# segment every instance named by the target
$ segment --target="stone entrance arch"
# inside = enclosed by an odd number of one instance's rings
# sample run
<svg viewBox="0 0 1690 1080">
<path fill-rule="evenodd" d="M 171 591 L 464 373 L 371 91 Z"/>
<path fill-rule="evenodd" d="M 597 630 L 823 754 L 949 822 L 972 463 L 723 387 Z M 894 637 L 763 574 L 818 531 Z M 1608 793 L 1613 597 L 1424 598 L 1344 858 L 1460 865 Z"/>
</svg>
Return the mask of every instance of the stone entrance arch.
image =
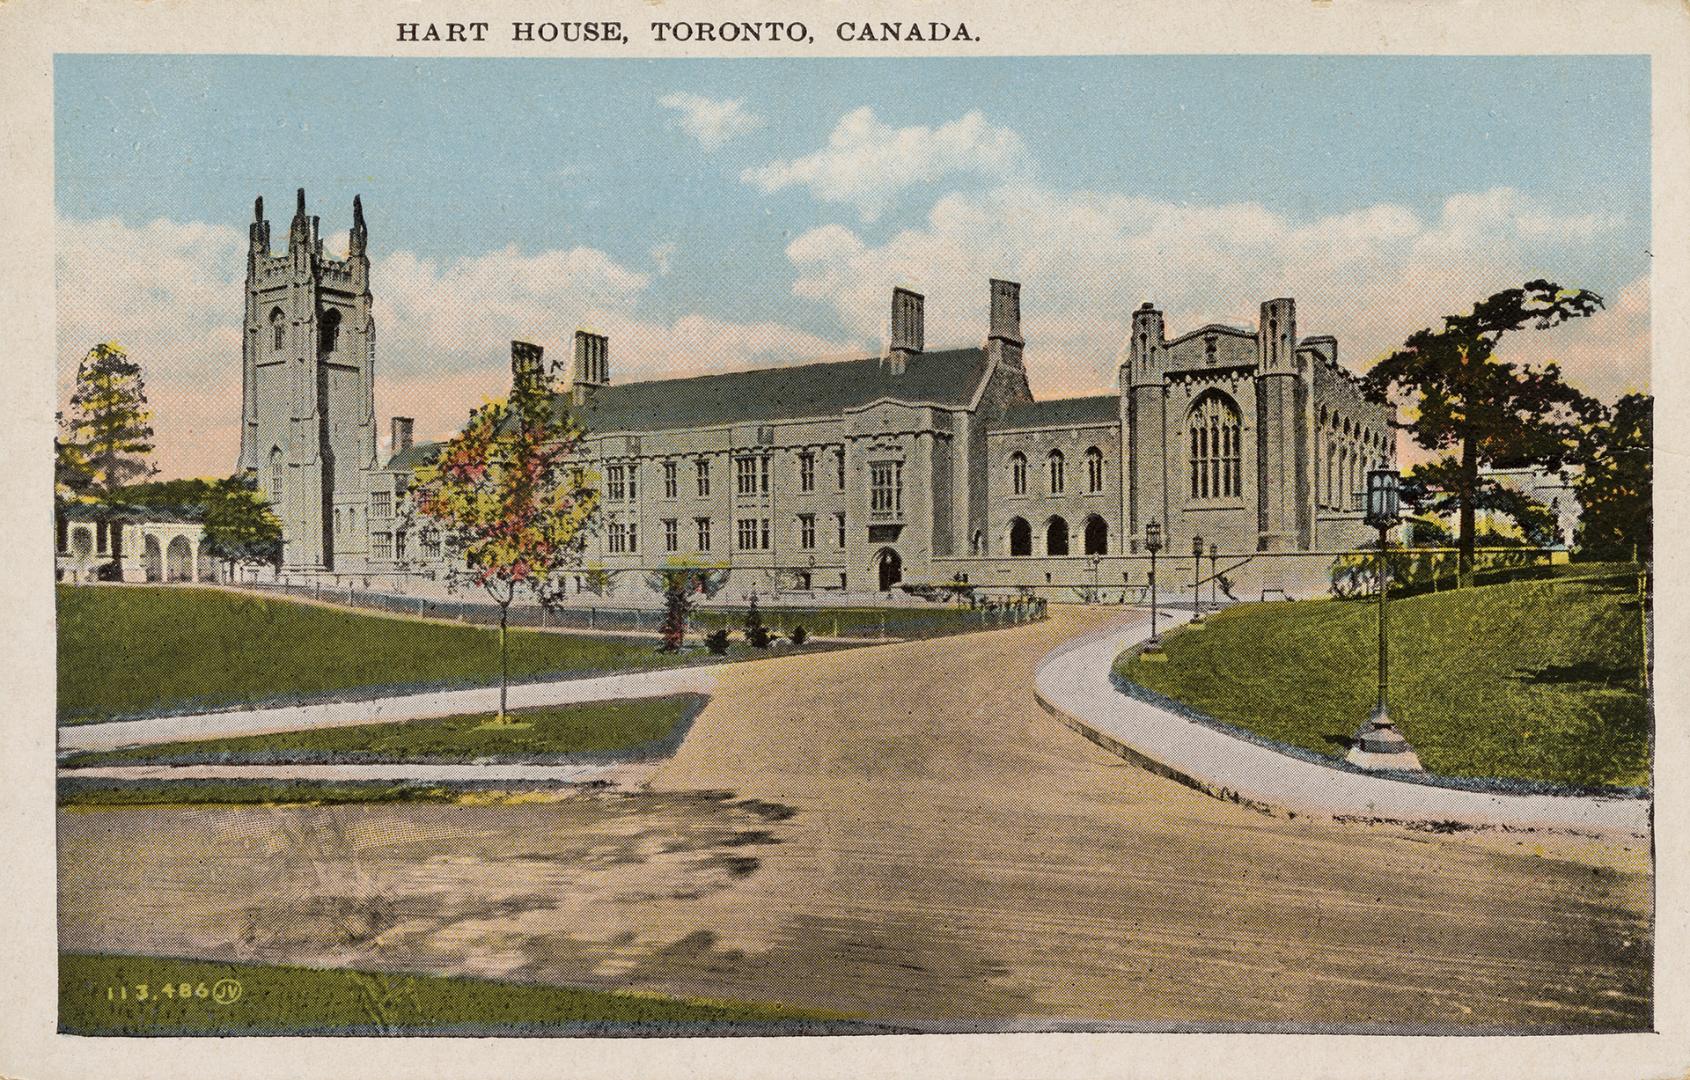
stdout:
<svg viewBox="0 0 1690 1080">
<path fill-rule="evenodd" d="M 143 558 L 144 580 L 148 582 L 160 582 L 164 580 L 163 568 L 164 569 L 162 549 L 158 537 L 154 534 L 149 533 L 145 537 L 143 548 Z"/>
<path fill-rule="evenodd" d="M 885 548 L 878 553 L 875 560 L 878 573 L 879 591 L 888 592 L 897 587 L 902 579 L 902 564 L 901 557 L 895 549 Z"/>
<path fill-rule="evenodd" d="M 166 581 L 171 582 L 193 581 L 194 572 L 194 555 L 192 543 L 184 536 L 177 536 L 170 541 L 166 549 Z"/>
<path fill-rule="evenodd" d="M 1032 534 L 1030 525 L 1024 518 L 1016 517 L 1011 520 L 1008 536 L 1009 555 L 1014 556 L 1029 556 L 1032 552 Z"/>
<path fill-rule="evenodd" d="M 1088 555 L 1100 555 L 1107 554 L 1108 540 L 1108 527 L 1102 516 L 1092 515 L 1085 521 L 1084 532 L 1084 552 Z"/>
<path fill-rule="evenodd" d="M 1046 524 L 1046 555 L 1062 556 L 1069 554 L 1069 529 L 1066 520 L 1059 516 L 1053 516 Z"/>
</svg>

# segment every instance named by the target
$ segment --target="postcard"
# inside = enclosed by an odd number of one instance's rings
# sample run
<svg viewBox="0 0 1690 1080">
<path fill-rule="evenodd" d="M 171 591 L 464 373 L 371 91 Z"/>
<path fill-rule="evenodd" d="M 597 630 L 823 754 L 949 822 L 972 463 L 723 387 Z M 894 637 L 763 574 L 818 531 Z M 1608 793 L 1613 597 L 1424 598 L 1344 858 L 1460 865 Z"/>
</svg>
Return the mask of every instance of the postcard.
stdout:
<svg viewBox="0 0 1690 1080">
<path fill-rule="evenodd" d="M 174 3 L 67 8 L 20 0 L 0 8 L 16 187 L 7 200 L 8 401 L 8 819 L 18 854 L 1 1072 L 55 1076 L 1669 1075 L 1685 1070 L 1681 516 L 1670 454 L 1684 414 L 1683 345 L 1686 15 L 1672 4 L 868 5 Z"/>
</svg>

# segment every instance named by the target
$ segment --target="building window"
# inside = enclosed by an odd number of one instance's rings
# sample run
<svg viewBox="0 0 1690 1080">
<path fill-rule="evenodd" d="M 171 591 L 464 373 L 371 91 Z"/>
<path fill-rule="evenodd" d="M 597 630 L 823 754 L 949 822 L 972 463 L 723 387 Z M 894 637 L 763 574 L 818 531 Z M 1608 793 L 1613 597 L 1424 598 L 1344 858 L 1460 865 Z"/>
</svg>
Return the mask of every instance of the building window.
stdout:
<svg viewBox="0 0 1690 1080">
<path fill-rule="evenodd" d="M 737 546 L 739 550 L 755 550 L 757 545 L 757 520 L 752 518 L 739 518 L 737 522 Z"/>
<path fill-rule="evenodd" d="M 385 532 L 378 532 L 373 535 L 373 558 L 387 560 L 392 558 L 392 534 Z"/>
<path fill-rule="evenodd" d="M 842 447 L 835 450 L 835 456 L 837 476 L 837 489 L 842 492 L 846 489 L 846 450 Z"/>
<path fill-rule="evenodd" d="M 1050 519 L 1047 523 L 1046 554 L 1052 556 L 1065 556 L 1069 554 L 1069 530 L 1065 519 L 1058 516 Z"/>
<path fill-rule="evenodd" d="M 1052 450 L 1048 457 L 1048 478 L 1049 494 L 1054 495 L 1064 494 L 1065 489 L 1065 457 L 1059 450 Z"/>
<path fill-rule="evenodd" d="M 441 541 L 438 533 L 431 529 L 424 531 L 421 535 L 421 549 L 424 557 L 432 559 L 438 559 L 441 553 Z"/>
<path fill-rule="evenodd" d="M 1240 421 L 1238 411 L 1228 398 L 1216 391 L 1208 391 L 1199 397 L 1188 415 L 1188 431 L 1190 462 L 1190 498 L 1197 499 L 1234 498 L 1241 494 L 1240 444 Z"/>
<path fill-rule="evenodd" d="M 846 547 L 847 543 L 846 526 L 846 517 L 845 513 L 841 512 L 834 515 L 836 525 L 837 539 L 837 547 L 842 550 Z"/>
<path fill-rule="evenodd" d="M 870 464 L 870 508 L 872 516 L 891 517 L 902 511 L 902 462 L 876 462 Z"/>
<path fill-rule="evenodd" d="M 701 552 L 707 552 L 711 550 L 711 519 L 707 517 L 695 518 L 697 550 Z"/>
<path fill-rule="evenodd" d="M 663 519 L 662 524 L 664 535 L 664 551 L 669 552 L 674 552 L 678 550 L 679 541 L 678 536 L 678 521 L 674 519 Z"/>
<path fill-rule="evenodd" d="M 282 499 L 284 469 L 282 452 L 278 448 L 274 448 L 271 453 L 269 464 L 269 496 L 272 506 L 279 506 Z"/>
<path fill-rule="evenodd" d="M 804 550 L 813 550 L 816 545 L 816 517 L 812 514 L 799 515 L 799 547 Z"/>
<path fill-rule="evenodd" d="M 736 475 L 737 493 L 742 496 L 751 496 L 757 493 L 756 458 L 747 456 L 736 459 Z"/>
<path fill-rule="evenodd" d="M 626 499 L 628 490 L 627 477 L 625 466 L 618 464 L 608 466 L 606 471 L 607 483 L 607 498 L 613 501 L 622 501 Z"/>
<path fill-rule="evenodd" d="M 1018 451 L 1011 455 L 1010 461 L 1011 481 L 1011 490 L 1013 495 L 1025 495 L 1027 488 L 1027 461 L 1025 455 Z"/>
<path fill-rule="evenodd" d="M 1016 517 L 1011 520 L 1008 537 L 1009 543 L 1009 555 L 1014 556 L 1031 556 L 1032 542 L 1032 534 L 1030 525 L 1024 518 Z"/>
<path fill-rule="evenodd" d="M 801 492 L 813 492 L 815 488 L 815 454 L 807 451 L 799 454 L 799 475 Z"/>
<path fill-rule="evenodd" d="M 278 352 L 282 351 L 285 345 L 285 323 L 283 314 L 280 308 L 275 308 L 270 314 L 269 318 L 272 329 L 274 350 Z"/>
<path fill-rule="evenodd" d="M 337 349 L 340 326 L 342 318 L 340 311 L 334 308 L 330 308 L 323 312 L 319 326 L 319 355 L 332 354 Z"/>
<path fill-rule="evenodd" d="M 710 480 L 710 462 L 705 459 L 695 461 L 697 496 L 701 498 L 709 497 L 711 489 Z"/>
<path fill-rule="evenodd" d="M 403 530 L 399 530 L 394 533 L 393 542 L 394 559 L 402 560 L 406 558 L 407 533 Z"/>
<path fill-rule="evenodd" d="M 614 554 L 637 554 L 637 524 L 632 522 L 611 521 L 609 528 L 609 551 Z"/>
<path fill-rule="evenodd" d="M 370 497 L 370 506 L 369 515 L 372 520 L 382 520 L 392 517 L 392 498 L 390 492 L 371 492 Z"/>
<path fill-rule="evenodd" d="M 678 497 L 678 468 L 675 462 L 670 461 L 663 464 L 664 498 L 673 499 Z"/>
<path fill-rule="evenodd" d="M 1086 464 L 1087 486 L 1088 492 L 1094 494 L 1101 493 L 1104 488 L 1104 467 L 1102 451 L 1095 447 L 1090 447 L 1086 452 Z"/>
</svg>

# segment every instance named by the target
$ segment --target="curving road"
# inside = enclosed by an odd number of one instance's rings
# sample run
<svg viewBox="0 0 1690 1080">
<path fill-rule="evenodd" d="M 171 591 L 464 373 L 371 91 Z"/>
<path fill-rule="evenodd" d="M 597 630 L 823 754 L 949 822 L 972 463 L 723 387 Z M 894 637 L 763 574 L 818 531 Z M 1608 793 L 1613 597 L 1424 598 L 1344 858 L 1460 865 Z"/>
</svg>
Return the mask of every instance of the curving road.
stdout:
<svg viewBox="0 0 1690 1080">
<path fill-rule="evenodd" d="M 1440 834 L 1260 815 L 1139 770 L 1068 731 L 1032 701 L 1033 667 L 1049 649 L 1115 616 L 1056 608 L 1049 622 L 968 636 L 774 660 L 725 670 L 681 750 L 640 788 L 494 805 L 411 805 L 74 812 L 60 814 L 61 940 L 64 947 L 449 972 L 808 1005 L 929 1027 L 1035 1028 L 1080 1025 L 1457 1030 L 1586 1030 L 1648 1027 L 1650 1004 L 1649 854 L 1644 844 L 1505 834 Z"/>
</svg>

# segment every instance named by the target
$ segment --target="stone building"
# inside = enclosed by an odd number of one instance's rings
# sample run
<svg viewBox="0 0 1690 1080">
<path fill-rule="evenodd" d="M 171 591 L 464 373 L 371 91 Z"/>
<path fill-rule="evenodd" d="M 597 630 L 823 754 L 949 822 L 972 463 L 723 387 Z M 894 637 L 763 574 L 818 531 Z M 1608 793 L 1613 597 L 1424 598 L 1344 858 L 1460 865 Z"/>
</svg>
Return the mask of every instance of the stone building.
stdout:
<svg viewBox="0 0 1690 1080">
<path fill-rule="evenodd" d="M 969 579 L 1008 586 L 1073 581 L 1079 568 L 1141 555 L 1147 524 L 1159 522 L 1168 552 L 1188 551 L 1195 536 L 1232 554 L 1289 554 L 1347 549 L 1367 538 L 1357 503 L 1367 469 L 1394 462 L 1390 408 L 1365 400 L 1330 336 L 1299 337 L 1293 300 L 1266 301 L 1257 327 L 1204 326 L 1169 339 L 1162 314 L 1147 302 L 1135 312 L 1115 393 L 1035 402 L 1029 388 L 1018 283 L 992 280 L 982 342 L 928 350 L 921 295 L 902 287 L 892 292 L 890 341 L 879 355 L 667 380 L 617 383 L 608 339 L 578 330 L 565 366 L 552 362 L 559 407 L 571 409 L 583 427 L 603 502 L 579 586 L 603 590 L 605 578 L 644 583 L 642 571 L 677 559 L 730 566 L 740 582 L 774 591 L 884 593 L 903 583 Z M 410 420 L 393 418 L 393 457 L 377 462 L 374 421 L 374 337 L 365 224 L 356 198 L 348 259 L 327 259 L 301 191 L 286 254 L 272 256 L 260 201 L 248 256 L 241 468 L 259 476 L 284 522 L 284 575 L 441 576 L 441 538 L 424 524 L 406 531 L 401 509 L 410 472 L 436 448 L 411 443 Z M 513 343 L 513 378 L 543 363 L 540 347 Z"/>
</svg>

